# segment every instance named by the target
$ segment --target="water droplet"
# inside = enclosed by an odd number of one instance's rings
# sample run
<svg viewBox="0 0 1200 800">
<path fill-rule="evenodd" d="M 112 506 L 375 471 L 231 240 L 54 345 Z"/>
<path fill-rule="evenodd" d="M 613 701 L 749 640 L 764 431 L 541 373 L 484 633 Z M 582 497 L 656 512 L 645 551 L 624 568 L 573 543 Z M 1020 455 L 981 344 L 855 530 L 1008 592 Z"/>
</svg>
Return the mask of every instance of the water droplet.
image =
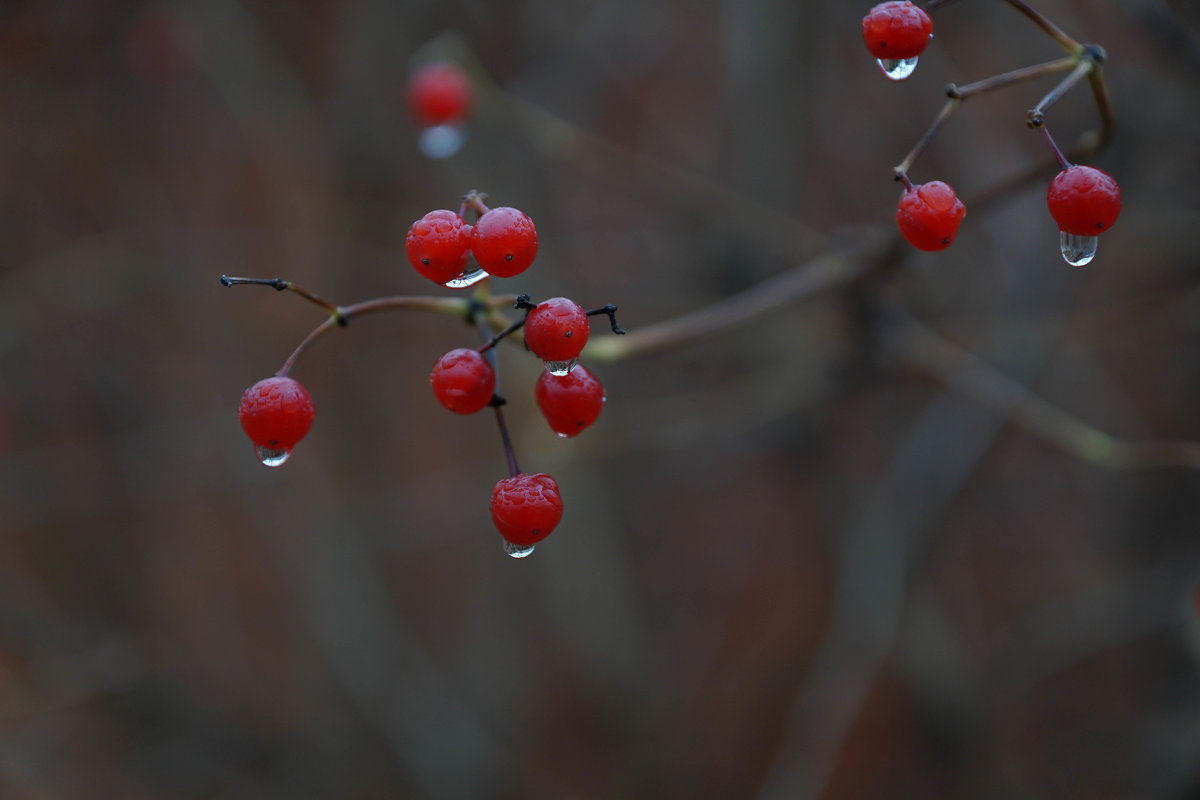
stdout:
<svg viewBox="0 0 1200 800">
<path fill-rule="evenodd" d="M 1098 236 L 1088 236 L 1072 234 L 1060 230 L 1060 249 L 1065 261 L 1074 266 L 1083 266 L 1093 261 L 1098 245 Z"/>
<path fill-rule="evenodd" d="M 554 361 L 548 360 L 543 362 L 545 369 L 552 375 L 560 377 L 567 375 L 575 368 L 578 360 L 573 358 L 568 361 Z"/>
<path fill-rule="evenodd" d="M 489 277 L 489 273 L 477 267 L 474 271 L 469 272 L 465 272 L 444 284 L 447 288 L 457 289 L 468 288 Z"/>
<path fill-rule="evenodd" d="M 918 61 L 918 57 L 914 57 L 903 59 L 877 59 L 877 62 L 885 76 L 892 80 L 898 81 L 905 79 L 914 73 Z"/>
<path fill-rule="evenodd" d="M 278 467 L 284 464 L 288 459 L 290 455 L 290 450 L 284 449 L 276 449 L 263 445 L 255 446 L 256 455 L 263 464 L 269 467 Z"/>
<path fill-rule="evenodd" d="M 505 554 L 513 558 L 520 559 L 528 557 L 535 550 L 535 545 L 522 545 L 516 544 L 504 539 L 503 546 Z"/>
<path fill-rule="evenodd" d="M 438 125 L 423 129 L 419 134 L 418 147 L 423 154 L 432 159 L 443 159 L 453 156 L 460 150 L 466 139 L 466 132 L 464 127 L 452 125 Z"/>
<path fill-rule="evenodd" d="M 561 432 L 556 432 L 556 436 L 559 438 L 569 438 L 569 434 Z"/>
</svg>

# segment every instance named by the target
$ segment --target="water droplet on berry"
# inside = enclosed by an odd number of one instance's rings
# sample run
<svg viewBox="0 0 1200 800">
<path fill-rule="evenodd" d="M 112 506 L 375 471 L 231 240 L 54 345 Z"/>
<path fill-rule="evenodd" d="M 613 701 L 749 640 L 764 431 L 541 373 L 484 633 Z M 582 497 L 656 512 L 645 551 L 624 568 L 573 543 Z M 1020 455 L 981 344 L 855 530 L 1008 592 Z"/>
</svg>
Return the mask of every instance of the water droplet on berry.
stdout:
<svg viewBox="0 0 1200 800">
<path fill-rule="evenodd" d="M 520 559 L 525 558 L 532 554 L 536 545 L 522 545 L 516 544 L 504 539 L 503 546 L 505 554 L 513 558 Z"/>
<path fill-rule="evenodd" d="M 255 446 L 256 455 L 263 464 L 269 467 L 278 467 L 284 464 L 288 459 L 290 455 L 290 450 L 284 449 L 276 449 L 263 445 Z"/>
<path fill-rule="evenodd" d="M 877 62 L 885 76 L 892 80 L 898 81 L 905 79 L 914 73 L 919 58 L 915 56 L 914 57 L 903 59 L 877 59 Z"/>
<path fill-rule="evenodd" d="M 1073 266 L 1083 266 L 1093 261 L 1098 245 L 1099 236 L 1091 236 L 1071 234 L 1060 230 L 1060 249 L 1065 260 Z"/>
<path fill-rule="evenodd" d="M 556 361 L 548 360 L 543 362 L 546 370 L 552 375 L 560 377 L 568 374 L 574 369 L 577 364 L 578 359 L 573 358 L 567 361 Z"/>
<path fill-rule="evenodd" d="M 428 127 L 422 130 L 418 138 L 418 146 L 421 152 L 426 156 L 433 159 L 443 159 L 453 156 L 460 150 L 466 139 L 466 133 L 464 127 L 453 125 L 446 124 Z"/>
<path fill-rule="evenodd" d="M 456 289 L 468 288 L 489 277 L 489 273 L 481 269 L 477 268 L 473 271 L 469 272 L 465 272 L 444 284 L 447 288 Z"/>
</svg>

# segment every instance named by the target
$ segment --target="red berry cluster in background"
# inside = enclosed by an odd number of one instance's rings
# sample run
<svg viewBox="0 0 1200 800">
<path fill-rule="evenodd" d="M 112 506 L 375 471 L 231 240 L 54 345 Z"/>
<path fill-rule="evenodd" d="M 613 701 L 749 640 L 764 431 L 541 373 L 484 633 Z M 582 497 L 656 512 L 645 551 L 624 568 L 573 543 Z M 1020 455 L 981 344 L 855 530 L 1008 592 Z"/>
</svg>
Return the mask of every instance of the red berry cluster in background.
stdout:
<svg viewBox="0 0 1200 800">
<path fill-rule="evenodd" d="M 430 126 L 461 123 L 469 116 L 474 100 L 474 91 L 469 79 L 460 67 L 449 61 L 436 61 L 424 65 L 411 76 L 408 89 L 408 100 L 410 111 L 419 123 Z"/>
<path fill-rule="evenodd" d="M 606 400 L 601 382 L 577 361 L 591 334 L 590 316 L 606 315 L 614 333 L 624 333 L 616 323 L 615 306 L 607 305 L 588 311 L 568 298 L 556 297 L 534 304 L 527 295 L 493 299 L 484 280 L 490 276 L 511 277 L 521 274 L 533 263 L 538 249 L 536 228 L 528 215 L 512 207 L 489 208 L 480 192 L 467 193 L 458 212 L 440 209 L 429 212 L 410 226 L 405 243 L 406 256 L 419 275 L 449 289 L 479 285 L 469 299 L 413 298 L 380 298 L 338 308 L 282 279 L 221 278 L 223 285 L 258 284 L 295 292 L 328 311 L 331 317 L 306 337 L 275 376 L 260 381 L 244 392 L 238 416 L 262 464 L 280 467 L 311 427 L 315 411 L 308 391 L 288 374 L 297 358 L 316 337 L 359 314 L 379 310 L 419 309 L 457 314 L 482 329 L 484 342 L 476 348 L 457 347 L 439 356 L 428 376 L 435 400 L 455 414 L 472 415 L 490 407 L 494 410 L 510 474 L 495 485 L 490 502 L 490 514 L 510 556 L 521 558 L 558 526 L 564 508 L 559 488 L 551 475 L 520 472 L 501 408 L 507 403 L 498 393 L 496 345 L 523 328 L 526 350 L 543 361 L 545 369 L 534 388 L 536 402 L 551 429 L 562 438 L 576 436 L 596 421 Z M 498 310 L 507 302 L 524 315 L 510 323 Z M 470 211 L 476 215 L 474 226 L 465 221 Z"/>
<path fill-rule="evenodd" d="M 423 65 L 410 76 L 407 91 L 407 102 L 410 113 L 421 129 L 418 139 L 418 147 L 427 157 L 440 159 L 452 156 L 460 150 L 466 138 L 465 128 L 474 104 L 475 93 L 471 80 L 461 67 L 451 61 L 435 61 Z"/>
<path fill-rule="evenodd" d="M 1071 164 L 1058 148 L 1044 125 L 1045 111 L 1083 77 L 1098 77 L 1105 55 L 1102 47 L 1078 43 L 1020 0 L 1006 0 L 1064 47 L 1068 55 L 1062 59 L 997 75 L 963 87 L 948 86 L 946 105 L 923 137 L 893 173 L 906 187 L 899 200 L 896 218 L 901 235 L 915 248 L 927 251 L 939 251 L 952 244 L 967 210 L 950 185 L 940 180 L 914 185 L 907 171 L 953 111 L 968 98 L 1020 82 L 1060 72 L 1070 73 L 1028 114 L 1027 125 L 1042 130 L 1061 168 L 1048 189 L 1048 207 L 1060 230 L 1060 251 L 1069 264 L 1083 266 L 1094 258 L 1099 234 L 1111 227 L 1120 212 L 1120 191 L 1114 178 L 1096 168 Z M 887 77 L 900 81 L 911 75 L 932 36 L 933 25 L 927 12 L 908 0 L 895 0 L 874 6 L 862 20 L 863 41 Z M 1107 115 L 1107 96 L 1098 80 L 1091 84 L 1102 116 Z M 928 6 L 938 5 L 937 0 L 929 0 Z"/>
</svg>

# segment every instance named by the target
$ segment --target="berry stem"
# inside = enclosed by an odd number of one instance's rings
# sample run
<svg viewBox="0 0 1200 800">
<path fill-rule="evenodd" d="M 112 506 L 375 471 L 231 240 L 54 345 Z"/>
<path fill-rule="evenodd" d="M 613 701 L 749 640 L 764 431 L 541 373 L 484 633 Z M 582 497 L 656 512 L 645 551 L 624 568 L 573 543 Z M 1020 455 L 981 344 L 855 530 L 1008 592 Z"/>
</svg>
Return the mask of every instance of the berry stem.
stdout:
<svg viewBox="0 0 1200 800">
<path fill-rule="evenodd" d="M 476 190 L 470 190 L 463 198 L 459 214 L 460 216 L 465 218 L 465 214 L 468 209 L 473 209 L 480 217 L 491 209 L 484 203 L 487 198 L 487 194 Z"/>
<path fill-rule="evenodd" d="M 960 98 L 951 96 L 945 104 L 926 132 L 900 164 L 893 168 L 896 179 L 902 181 L 906 180 L 907 173 L 916 159 L 937 134 L 941 127 L 962 102 Z M 906 184 L 910 189 L 912 184 Z"/>
<path fill-rule="evenodd" d="M 614 334 L 625 334 L 626 332 L 620 328 L 616 320 L 615 313 L 618 309 L 615 305 L 607 304 L 604 306 L 584 312 L 586 316 L 595 316 L 605 314 L 609 317 L 611 328 Z"/>
<path fill-rule="evenodd" d="M 497 424 L 511 477 L 516 477 L 520 472 L 502 408 L 506 401 L 500 394 L 500 378 L 497 360 L 493 349 L 496 343 L 525 324 L 524 316 L 519 320 L 511 324 L 498 333 L 491 336 L 478 350 L 488 360 L 496 377 L 495 390 L 489 404 L 494 408 Z M 526 309 L 526 313 L 535 306 L 529 302 L 529 295 L 520 295 L 515 300 L 515 308 Z M 486 320 L 478 319 L 477 323 L 483 336 L 487 337 L 490 329 Z"/>
<path fill-rule="evenodd" d="M 503 400 L 498 395 L 493 398 L 492 405 L 494 409 L 500 435 L 505 452 L 510 477 L 516 477 L 520 471 L 502 410 Z"/>
<path fill-rule="evenodd" d="M 347 324 L 341 309 L 307 290 L 297 286 L 290 281 L 280 278 L 255 278 L 233 277 L 221 275 L 219 280 L 223 286 L 230 287 L 237 285 L 262 285 L 269 286 L 279 291 L 290 291 L 328 311 L 338 324 L 343 325 Z"/>
<path fill-rule="evenodd" d="M 1067 51 L 1076 54 L 1080 52 L 1082 48 L 1080 44 L 1047 18 L 1021 0 L 1005 0 L 1009 4 L 1027 17 L 1052 38 Z"/>
<path fill-rule="evenodd" d="M 1094 69 L 1096 63 L 1087 57 L 1078 61 L 1073 70 L 1032 109 L 1028 113 L 1027 123 L 1032 129 L 1043 125 L 1045 111 L 1056 102 L 1077 83 Z"/>
<path fill-rule="evenodd" d="M 1002 73 L 961 87 L 950 84 L 946 91 L 948 97 L 964 101 L 978 95 L 1004 88 L 1014 84 L 1069 70 L 1078 63 L 1078 59 L 1072 56 L 1065 56 L 1058 59 Z"/>
<path fill-rule="evenodd" d="M 1041 126 L 1044 137 L 1051 149 L 1061 169 L 1067 169 L 1073 165 L 1065 156 L 1051 135 L 1046 125 Z"/>
<path fill-rule="evenodd" d="M 537 305 L 532 303 L 528 294 L 523 294 L 516 297 L 513 307 L 517 309 L 523 309 L 526 313 L 518 320 L 510 324 L 493 335 L 482 345 L 477 350 L 482 354 L 487 354 L 500 341 L 509 335 L 522 328 L 525 324 L 529 312 Z"/>
</svg>

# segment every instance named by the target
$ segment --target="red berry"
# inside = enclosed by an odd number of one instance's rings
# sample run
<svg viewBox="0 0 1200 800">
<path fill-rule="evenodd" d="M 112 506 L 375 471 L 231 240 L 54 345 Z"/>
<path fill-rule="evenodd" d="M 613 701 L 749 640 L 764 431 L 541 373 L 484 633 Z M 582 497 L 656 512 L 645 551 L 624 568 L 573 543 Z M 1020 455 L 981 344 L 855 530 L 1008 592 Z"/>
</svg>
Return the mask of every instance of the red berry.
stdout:
<svg viewBox="0 0 1200 800">
<path fill-rule="evenodd" d="M 1052 180 L 1048 191 L 1047 200 L 1050 213 L 1063 232 L 1080 236 L 1094 236 L 1107 229 L 1115 222 L 1121 209 L 1121 195 L 1119 186 L 1114 178 L 1101 170 L 1087 166 L 1074 165 L 1063 170 Z"/>
<path fill-rule="evenodd" d="M 277 466 L 283 463 L 292 449 L 308 432 L 314 419 L 315 411 L 310 395 L 300 383 L 289 377 L 275 376 L 260 381 L 243 392 L 238 412 L 239 419 L 244 430 L 253 443 L 261 460 L 271 466 Z"/>
<path fill-rule="evenodd" d="M 515 545 L 526 546 L 536 544 L 552 532 L 561 519 L 563 506 L 558 487 L 553 478 L 545 474 L 522 474 L 499 481 L 495 486 L 491 497 L 490 509 L 494 524 L 504 538 Z"/>
<path fill-rule="evenodd" d="M 484 356 L 472 349 L 458 348 L 448 352 L 438 359 L 429 375 L 434 394 L 440 403 L 449 410 L 461 414 L 472 414 L 486 407 L 494 396 L 496 380 L 494 369 Z"/>
<path fill-rule="evenodd" d="M 932 34 L 932 22 L 928 14 L 908 0 L 882 3 L 874 7 L 862 20 L 863 38 L 868 50 L 878 59 L 899 60 L 917 57 L 924 51 Z"/>
<path fill-rule="evenodd" d="M 536 257 L 538 246 L 536 230 L 533 221 L 523 212 L 511 207 L 497 207 L 489 210 L 478 218 L 472 233 L 470 247 L 480 267 L 490 274 L 500 277 L 512 277 L 522 272 L 530 266 Z"/>
<path fill-rule="evenodd" d="M 953 242 L 966 211 L 964 204 L 957 198 L 952 187 L 940 180 L 907 188 L 900 198 L 897 214 L 897 222 L 902 234 L 909 243 L 920 250 L 935 251 L 944 249 Z"/>
<path fill-rule="evenodd" d="M 416 72 L 410 79 L 408 97 L 410 110 L 419 122 L 428 126 L 458 123 L 465 119 L 470 112 L 474 97 L 473 89 L 470 81 L 460 67 L 450 62 L 436 62 L 427 65 Z"/>
<path fill-rule="evenodd" d="M 601 383 L 584 366 L 578 366 L 566 375 L 558 376 L 543 371 L 538 381 L 535 390 L 535 399 L 544 416 L 552 429 L 561 436 L 575 436 L 593 423 L 602 411 L 605 401 L 605 391 Z"/>
<path fill-rule="evenodd" d="M 567 362 L 578 357 L 586 344 L 590 333 L 590 322 L 582 307 L 567 298 L 555 297 L 538 304 L 528 315 L 525 322 L 525 341 L 529 349 L 543 361 Z"/>
<path fill-rule="evenodd" d="M 406 236 L 405 249 L 410 263 L 418 273 L 436 283 L 443 284 L 459 276 L 464 270 L 469 258 L 472 227 L 466 224 L 457 213 L 447 210 L 434 210 L 412 224 Z"/>
</svg>

